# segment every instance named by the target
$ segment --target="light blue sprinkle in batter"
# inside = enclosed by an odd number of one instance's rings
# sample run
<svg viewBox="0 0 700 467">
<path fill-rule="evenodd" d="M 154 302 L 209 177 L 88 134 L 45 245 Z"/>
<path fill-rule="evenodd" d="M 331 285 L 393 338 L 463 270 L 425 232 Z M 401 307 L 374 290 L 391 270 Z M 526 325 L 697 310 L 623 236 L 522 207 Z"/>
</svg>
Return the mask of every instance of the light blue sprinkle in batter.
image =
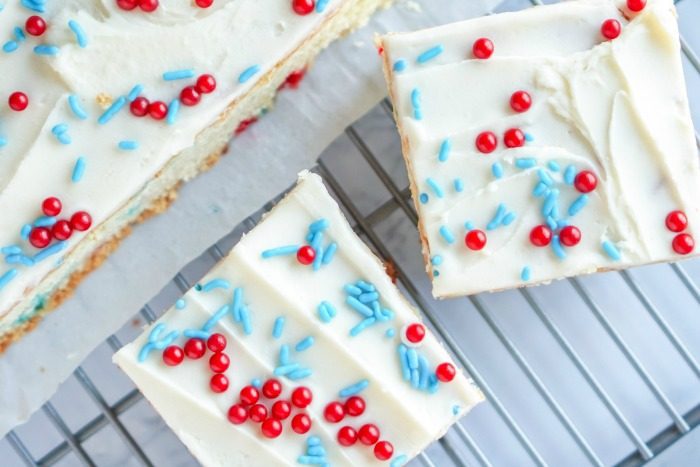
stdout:
<svg viewBox="0 0 700 467">
<path fill-rule="evenodd" d="M 506 205 L 500 202 L 497 207 L 496 211 L 491 221 L 487 224 L 486 229 L 489 230 L 493 230 L 499 227 L 503 221 L 507 213 Z"/>
<path fill-rule="evenodd" d="M 522 270 L 520 276 L 521 280 L 525 281 L 529 281 L 531 277 L 531 269 L 529 266 L 525 266 Z"/>
<path fill-rule="evenodd" d="M 73 183 L 77 183 L 81 181 L 84 175 L 85 171 L 86 162 L 84 157 L 80 156 L 76 161 L 72 173 L 71 179 Z"/>
<path fill-rule="evenodd" d="M 45 44 L 35 46 L 33 50 L 35 54 L 39 55 L 48 56 L 54 56 L 59 53 L 59 49 L 57 46 Z"/>
<path fill-rule="evenodd" d="M 253 65 L 244 70 L 239 76 L 238 81 L 241 84 L 243 84 L 250 80 L 252 77 L 260 71 L 260 66 L 258 65 Z"/>
<path fill-rule="evenodd" d="M 565 170 L 563 176 L 564 182 L 569 185 L 572 185 L 574 182 L 576 174 L 576 170 L 575 166 L 571 165 L 568 165 Z"/>
<path fill-rule="evenodd" d="M 502 225 L 507 226 L 511 224 L 516 218 L 516 214 L 512 212 L 508 212 L 503 218 L 502 221 Z"/>
<path fill-rule="evenodd" d="M 294 254 L 298 251 L 300 245 L 287 245 L 289 246 L 284 246 L 266 250 L 261 253 L 261 256 L 264 260 L 272 257 L 279 256 Z"/>
<path fill-rule="evenodd" d="M 338 247 L 337 243 L 333 242 L 327 246 L 323 254 L 322 260 L 322 264 L 326 265 L 330 263 L 332 260 L 336 252 Z"/>
<path fill-rule="evenodd" d="M 406 60 L 402 59 L 396 60 L 393 66 L 393 70 L 396 72 L 401 72 L 405 70 L 407 66 Z"/>
<path fill-rule="evenodd" d="M 537 163 L 535 158 L 527 157 L 528 158 L 524 157 L 520 158 L 516 158 L 514 163 L 516 168 L 522 169 L 526 169 L 534 167 Z"/>
<path fill-rule="evenodd" d="M 125 96 L 121 96 L 114 102 L 112 104 L 98 119 L 98 123 L 102 125 L 108 122 L 123 108 L 127 101 Z"/>
<path fill-rule="evenodd" d="M 275 319 L 275 321 L 273 327 L 272 335 L 274 339 L 279 339 L 282 335 L 283 332 L 286 319 L 284 316 L 280 316 Z"/>
<path fill-rule="evenodd" d="M 552 239 L 551 244 L 552 249 L 557 257 L 562 260 L 566 258 L 566 253 L 560 242 L 559 237 L 558 235 L 554 235 Z"/>
<path fill-rule="evenodd" d="M 440 234 L 443 238 L 448 244 L 452 244 L 456 241 L 454 236 L 447 227 L 443 225 L 443 226 L 440 227 L 439 232 Z"/>
<path fill-rule="evenodd" d="M 602 243 L 602 247 L 604 251 L 608 257 L 615 261 L 619 261 L 621 258 L 620 252 L 616 246 L 610 241 L 607 240 Z"/>
<path fill-rule="evenodd" d="M 554 181 L 553 180 L 549 174 L 545 169 L 540 168 L 537 172 L 539 178 L 541 182 L 548 186 L 549 186 L 553 185 Z"/>
<path fill-rule="evenodd" d="M 193 78 L 195 76 L 194 69 L 190 68 L 186 69 L 173 70 L 164 72 L 162 76 L 163 80 L 168 81 Z"/>
<path fill-rule="evenodd" d="M 76 36 L 76 40 L 80 48 L 84 48 L 87 46 L 88 40 L 84 30 L 76 21 L 71 19 L 68 22 L 69 29 L 70 28 Z"/>
<path fill-rule="evenodd" d="M 427 178 L 426 180 L 426 184 L 432 189 L 435 195 L 439 198 L 443 198 L 444 196 L 444 192 L 438 182 L 432 178 Z"/>
<path fill-rule="evenodd" d="M 444 47 L 439 44 L 427 50 L 420 54 L 417 58 L 417 63 L 422 64 L 427 62 L 437 57 L 444 51 Z"/>
<path fill-rule="evenodd" d="M 132 88 L 127 96 L 127 101 L 132 102 L 140 95 L 144 88 L 141 84 L 137 84 Z"/>
<path fill-rule="evenodd" d="M 180 101 L 176 98 L 171 101 L 168 107 L 168 110 L 166 116 L 166 122 L 168 125 L 172 125 L 176 122 L 177 116 L 179 112 L 180 106 Z"/>
<path fill-rule="evenodd" d="M 231 288 L 230 282 L 224 279 L 220 278 L 216 278 L 209 281 L 205 284 L 199 289 L 203 292 L 209 292 L 219 288 L 227 290 L 227 289 Z"/>
<path fill-rule="evenodd" d="M 23 240 L 27 240 L 32 229 L 32 226 L 29 224 L 24 224 L 20 231 L 20 235 Z"/>
<path fill-rule="evenodd" d="M 70 108 L 73 113 L 78 119 L 83 120 L 87 119 L 88 115 L 80 103 L 79 98 L 75 95 L 70 95 L 68 98 L 68 103 Z"/>
<path fill-rule="evenodd" d="M 572 203 L 569 207 L 568 212 L 569 216 L 573 216 L 580 212 L 587 204 L 589 199 L 587 194 L 582 194 L 575 200 Z"/>
<path fill-rule="evenodd" d="M 5 53 L 9 53 L 13 52 L 17 49 L 19 45 L 16 41 L 12 40 L 6 42 L 3 46 L 3 50 Z"/>
<path fill-rule="evenodd" d="M 36 227 L 49 227 L 54 225 L 57 221 L 56 217 L 52 216 L 41 216 L 35 220 L 33 224 Z"/>
<path fill-rule="evenodd" d="M 122 150 L 129 151 L 138 149 L 139 145 L 137 141 L 131 140 L 123 140 L 118 143 L 118 148 Z"/>
<path fill-rule="evenodd" d="M 423 117 L 421 107 L 421 93 L 419 89 L 416 88 L 411 91 L 411 100 L 414 112 L 414 118 L 417 120 L 422 120 Z"/>
<path fill-rule="evenodd" d="M 503 176 L 503 167 L 501 163 L 500 162 L 496 162 L 492 164 L 492 173 L 494 177 L 494 178 L 499 179 Z"/>
<path fill-rule="evenodd" d="M 366 379 L 364 379 L 344 388 L 339 391 L 339 398 L 345 398 L 359 394 L 361 392 L 369 386 L 369 381 Z"/>
<path fill-rule="evenodd" d="M 306 350 L 312 346 L 315 342 L 315 340 L 313 336 L 307 336 L 299 342 L 297 343 L 295 347 L 295 351 L 300 352 Z"/>
<path fill-rule="evenodd" d="M 441 143 L 439 151 L 438 160 L 441 162 L 445 162 L 448 160 L 449 156 L 452 146 L 451 140 L 448 138 Z"/>
<path fill-rule="evenodd" d="M 10 269 L 0 276 L 0 289 L 4 288 L 4 286 L 5 286 L 17 276 L 18 272 L 18 270 L 14 269 Z"/>
<path fill-rule="evenodd" d="M 558 172 L 560 170 L 560 166 L 556 161 L 552 160 L 550 161 L 549 161 L 547 165 L 550 170 L 554 172 Z"/>
</svg>

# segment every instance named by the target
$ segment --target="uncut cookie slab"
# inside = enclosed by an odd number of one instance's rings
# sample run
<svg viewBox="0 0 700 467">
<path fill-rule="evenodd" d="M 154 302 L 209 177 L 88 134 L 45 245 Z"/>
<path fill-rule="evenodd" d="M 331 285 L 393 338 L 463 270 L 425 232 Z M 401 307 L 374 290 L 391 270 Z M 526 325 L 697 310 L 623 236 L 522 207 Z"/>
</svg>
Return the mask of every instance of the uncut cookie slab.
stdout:
<svg viewBox="0 0 700 467">
<path fill-rule="evenodd" d="M 296 188 L 249 233 L 222 262 L 146 332 L 115 355 L 114 361 L 126 372 L 193 454 L 203 465 L 403 465 L 439 436 L 483 398 L 479 390 L 455 367 L 449 356 L 395 287 L 379 261 L 353 232 L 317 175 L 303 173 Z"/>
<path fill-rule="evenodd" d="M 700 221 L 700 170 L 682 71 L 675 8 L 670 0 L 628 1 L 594 0 L 565 2 L 512 13 L 499 14 L 412 33 L 386 35 L 380 41 L 384 50 L 385 68 L 419 219 L 423 252 L 436 297 L 449 297 L 544 282 L 563 277 L 655 262 L 676 260 L 696 254 L 694 229 Z"/>
</svg>

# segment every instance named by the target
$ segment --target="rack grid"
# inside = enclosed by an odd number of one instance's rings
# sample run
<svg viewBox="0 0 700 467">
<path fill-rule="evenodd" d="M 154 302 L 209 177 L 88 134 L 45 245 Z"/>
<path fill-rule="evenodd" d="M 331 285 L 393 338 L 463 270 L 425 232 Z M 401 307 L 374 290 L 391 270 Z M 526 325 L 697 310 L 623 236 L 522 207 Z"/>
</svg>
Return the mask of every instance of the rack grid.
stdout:
<svg viewBox="0 0 700 467">
<path fill-rule="evenodd" d="M 393 125 L 391 104 L 386 100 L 351 126 L 322 155 L 316 168 L 346 213 L 355 230 L 395 271 L 398 284 L 423 314 L 425 320 L 482 389 L 488 399 L 415 460 L 414 465 L 640 465 L 656 458 L 660 452 L 689 435 L 700 423 L 700 260 L 562 280 L 550 285 L 439 302 L 431 299 L 414 226 L 417 222 Z M 80 366 L 58 392 L 27 424 L 9 433 L 0 444 L 3 465 L 47 466 L 52 465 L 196 465 L 195 461 L 125 377 L 114 370 L 104 371 L 113 352 L 138 333 L 144 322 L 150 323 L 209 270 L 283 195 L 278 196 L 182 270 L 162 292 L 139 311 L 133 321 L 111 337 Z M 687 40 L 681 37 L 690 87 L 700 76 L 700 61 L 690 43 L 700 44 L 700 35 Z M 527 0 L 507 0 L 496 11 L 527 7 Z M 700 111 L 700 96 L 691 94 L 691 107 Z M 678 8 L 690 7 L 691 0 L 684 0 Z M 694 13 L 700 15 L 700 5 L 694 4 Z"/>
</svg>

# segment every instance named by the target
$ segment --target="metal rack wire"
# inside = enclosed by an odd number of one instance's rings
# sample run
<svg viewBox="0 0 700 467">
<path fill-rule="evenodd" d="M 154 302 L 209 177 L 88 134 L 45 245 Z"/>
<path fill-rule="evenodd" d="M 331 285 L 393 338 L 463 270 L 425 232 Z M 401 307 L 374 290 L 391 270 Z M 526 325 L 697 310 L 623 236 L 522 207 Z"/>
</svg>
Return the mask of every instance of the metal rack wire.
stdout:
<svg viewBox="0 0 700 467">
<path fill-rule="evenodd" d="M 675 364 L 684 366 L 685 376 L 679 385 L 697 388 L 700 381 L 698 334 L 689 342 L 674 313 L 683 307 L 700 316 L 699 261 L 655 267 L 651 275 L 662 274 L 681 289 L 684 299 L 670 302 L 657 283 L 645 279 L 637 270 L 613 273 L 597 279 L 576 278 L 554 285 L 489 295 L 483 294 L 456 301 L 435 302 L 429 296 L 415 237 L 396 243 L 393 238 L 418 221 L 406 184 L 393 125 L 390 103 L 385 100 L 364 118 L 347 128 L 344 135 L 322 155 L 317 168 L 357 231 L 380 257 L 393 265 L 400 286 L 423 313 L 425 319 L 484 392 L 489 400 L 414 461 L 423 465 L 532 465 L 561 464 L 561 452 L 550 449 L 552 443 L 562 444 L 569 465 L 641 465 L 681 439 L 700 424 L 700 392 L 680 397 L 659 377 L 658 362 L 636 342 L 635 335 L 615 314 L 598 286 L 614 283 L 615 294 L 630 296 L 655 327 L 653 345 L 663 347 Z M 45 404 L 33 430 L 52 430 L 58 433 L 55 444 L 39 453 L 28 443 L 22 429 L 10 432 L 4 440 L 24 463 L 31 466 L 120 464 L 152 466 L 161 463 L 142 433 L 125 421 L 131 413 L 148 411 L 141 394 L 131 385 L 116 397 L 106 396 L 105 386 L 92 379 L 93 372 L 81 365 L 72 376 L 88 397 L 96 414 L 74 428 L 52 401 Z M 254 227 L 263 212 L 273 206 L 275 199 L 172 279 L 172 286 L 138 312 L 138 321 L 150 322 L 224 255 L 243 233 Z M 594 354 L 571 322 L 562 319 L 548 292 L 566 287 L 566 302 L 575 303 L 602 331 L 600 345 L 612 350 L 612 354 Z M 590 400 L 600 405 L 602 413 L 595 421 L 608 420 L 602 429 L 611 431 L 613 449 L 591 430 L 590 425 L 557 385 L 556 378 L 577 380 L 590 395 Z M 654 405 L 630 407 L 604 372 L 604 360 L 608 358 L 629 367 L 632 380 L 624 391 L 647 391 Z M 535 353 L 524 343 L 524 335 L 539 329 L 557 352 L 556 372 L 552 373 L 546 356 Z M 119 442 L 124 449 L 123 458 L 98 458 L 86 445 L 109 429 L 114 435 L 108 442 Z M 497 362 L 478 357 L 485 352 L 480 339 L 466 339 L 464 326 L 488 334 L 493 349 L 501 349 Z M 520 401 L 505 389 L 509 386 L 494 375 L 513 375 L 532 397 Z M 509 324 L 497 303 L 517 303 L 513 311 L 527 320 L 522 328 Z M 695 74 L 700 74 L 700 60 L 687 41 L 682 39 L 683 51 Z M 118 332 L 104 343 L 107 357 L 123 345 Z M 358 172 L 369 177 L 376 193 L 367 193 L 366 184 L 359 190 L 354 183 Z M 196 462 L 180 447 L 178 464 L 190 465 Z M 639 421 L 650 418 L 664 425 L 651 430 Z M 522 407 L 536 400 L 534 421 Z M 360 156 L 363 166 L 359 167 L 357 157 L 352 158 L 352 170 L 348 170 L 348 150 Z M 167 427 L 153 415 L 157 430 L 168 432 Z M 392 140 L 390 151 L 378 146 L 379 141 Z M 523 2 L 506 4 L 505 9 L 520 8 Z M 139 326 L 138 322 L 128 326 L 132 335 Z M 385 128 L 380 139 L 374 132 L 378 127 Z M 168 438 L 169 445 L 178 445 L 174 437 Z M 545 438 L 537 432 L 544 426 Z"/>
</svg>

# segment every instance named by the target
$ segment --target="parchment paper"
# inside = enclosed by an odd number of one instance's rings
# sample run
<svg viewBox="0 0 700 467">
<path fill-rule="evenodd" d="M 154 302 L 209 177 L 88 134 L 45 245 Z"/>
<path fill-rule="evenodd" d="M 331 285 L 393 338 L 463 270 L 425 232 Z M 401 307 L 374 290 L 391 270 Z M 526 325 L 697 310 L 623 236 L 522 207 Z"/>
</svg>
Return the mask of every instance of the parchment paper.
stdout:
<svg viewBox="0 0 700 467">
<path fill-rule="evenodd" d="M 230 231 L 246 217 L 293 183 L 298 172 L 313 165 L 319 154 L 351 123 L 372 108 L 386 93 L 380 62 L 373 44 L 373 34 L 391 31 L 405 31 L 486 14 L 501 0 L 398 0 L 396 6 L 380 13 L 365 27 L 348 37 L 331 45 L 317 60 L 299 90 L 281 93 L 274 109 L 229 146 L 229 152 L 214 168 L 185 185 L 178 199 L 167 212 L 136 228 L 115 253 L 80 285 L 74 297 L 46 317 L 37 329 L 9 348 L 0 358 L 0 436 L 24 421 L 50 397 L 58 387 L 93 349 L 118 329 L 169 282 L 181 268 Z"/>
</svg>

